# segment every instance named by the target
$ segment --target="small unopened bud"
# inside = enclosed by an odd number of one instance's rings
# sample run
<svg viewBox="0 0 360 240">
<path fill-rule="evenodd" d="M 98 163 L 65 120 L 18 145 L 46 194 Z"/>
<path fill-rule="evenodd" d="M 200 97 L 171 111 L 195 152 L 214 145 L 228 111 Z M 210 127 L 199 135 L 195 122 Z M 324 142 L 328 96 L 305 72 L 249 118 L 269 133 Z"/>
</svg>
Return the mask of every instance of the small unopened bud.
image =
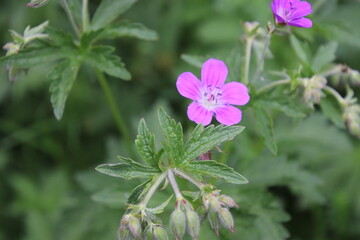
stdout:
<svg viewBox="0 0 360 240">
<path fill-rule="evenodd" d="M 186 222 L 187 227 L 187 231 L 190 236 L 195 240 L 197 240 L 199 236 L 200 228 L 200 220 L 198 214 L 194 211 L 188 211 L 186 212 L 186 216 L 187 224 Z"/>
<path fill-rule="evenodd" d="M 208 218 L 211 226 L 211 228 L 213 228 L 218 236 L 219 236 L 219 226 L 220 228 L 219 223 L 218 216 L 216 215 L 218 215 L 216 211 L 212 210 L 210 210 L 208 214 Z"/>
<path fill-rule="evenodd" d="M 168 240 L 168 236 L 166 231 L 162 226 L 158 225 L 152 225 L 146 228 L 145 233 L 146 240 Z"/>
<path fill-rule="evenodd" d="M 306 78 L 300 79 L 301 84 L 304 88 L 304 95 L 303 95 L 305 102 L 309 104 L 312 108 L 314 104 L 315 103 L 319 103 L 321 98 L 323 95 L 322 89 L 326 87 L 327 81 L 323 76 L 319 76 L 315 75 L 311 78 Z"/>
<path fill-rule="evenodd" d="M 183 236 L 185 232 L 186 226 L 186 216 L 184 212 L 179 208 L 176 208 L 173 212 L 170 217 L 170 224 L 174 235 L 176 239 L 182 239 Z"/>
<path fill-rule="evenodd" d="M 259 22 L 246 22 L 242 25 L 244 25 L 244 28 L 248 35 L 250 35 L 254 34 L 259 27 Z"/>
<path fill-rule="evenodd" d="M 351 104 L 351 105 L 346 107 L 344 110 L 343 117 L 348 128 L 351 134 L 359 138 L 360 138 L 360 105 L 358 104 Z"/>
<path fill-rule="evenodd" d="M 231 208 L 235 207 L 237 208 L 239 207 L 232 198 L 226 195 L 221 195 L 220 198 L 220 202 L 227 207 Z"/>
<path fill-rule="evenodd" d="M 131 234 L 130 230 L 125 226 L 121 225 L 119 228 L 118 233 L 118 240 L 131 240 L 132 235 Z"/>
<path fill-rule="evenodd" d="M 197 210 L 200 221 L 200 223 L 204 222 L 206 219 L 208 212 L 208 211 L 204 205 L 201 205 Z"/>
<path fill-rule="evenodd" d="M 234 231 L 234 221 L 232 216 L 230 212 L 227 208 L 221 208 L 218 213 L 218 215 L 220 222 L 224 227 L 230 229 L 233 233 Z"/>
<path fill-rule="evenodd" d="M 219 211 L 219 210 L 221 207 L 220 203 L 217 198 L 213 197 L 212 196 L 209 200 L 209 204 L 210 210 L 212 210 L 216 212 Z"/>
<path fill-rule="evenodd" d="M 141 224 L 139 219 L 136 217 L 135 216 L 131 216 L 128 223 L 128 227 L 130 231 L 134 237 L 139 238 L 141 236 L 142 232 Z"/>
</svg>

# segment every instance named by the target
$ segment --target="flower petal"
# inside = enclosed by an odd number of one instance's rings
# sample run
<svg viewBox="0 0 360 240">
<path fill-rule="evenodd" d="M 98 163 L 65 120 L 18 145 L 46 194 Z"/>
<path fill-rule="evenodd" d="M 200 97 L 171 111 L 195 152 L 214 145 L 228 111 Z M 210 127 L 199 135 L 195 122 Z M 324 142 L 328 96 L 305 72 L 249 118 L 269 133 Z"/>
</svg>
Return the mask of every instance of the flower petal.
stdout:
<svg viewBox="0 0 360 240">
<path fill-rule="evenodd" d="M 308 15 L 312 13 L 313 9 L 312 11 L 311 4 L 309 2 L 303 1 L 298 4 L 297 5 L 296 9 L 293 14 L 292 14 L 290 18 L 292 19 L 296 19 L 301 18 Z"/>
<path fill-rule="evenodd" d="M 250 99 L 250 97 L 248 93 L 248 89 L 244 84 L 237 82 L 228 82 L 230 83 L 226 83 L 223 87 L 222 95 L 220 101 L 226 104 L 243 105 L 245 105 Z"/>
<path fill-rule="evenodd" d="M 220 107 L 215 109 L 215 116 L 217 120 L 218 121 L 223 124 L 226 125 L 232 125 L 236 124 L 240 122 L 242 117 L 242 113 L 238 108 L 229 105 L 229 106 Z"/>
<path fill-rule="evenodd" d="M 221 87 L 225 81 L 228 73 L 228 69 L 223 61 L 211 58 L 204 63 L 202 67 L 201 76 L 201 80 L 202 78 L 203 85 L 207 86 L 211 85 L 214 87 Z"/>
<path fill-rule="evenodd" d="M 291 25 L 297 27 L 309 28 L 312 27 L 312 21 L 310 19 L 306 18 L 298 18 L 300 19 L 293 20 L 288 22 L 288 25 Z"/>
<path fill-rule="evenodd" d="M 197 100 L 201 98 L 200 91 L 201 83 L 195 75 L 190 72 L 185 72 L 181 74 L 180 74 L 177 80 L 176 85 L 178 90 L 181 95 L 185 97 L 193 100 Z"/>
<path fill-rule="evenodd" d="M 198 124 L 202 123 L 205 126 L 211 123 L 213 113 L 202 106 L 198 103 L 196 102 L 192 102 L 188 107 L 187 114 L 190 120 L 191 120 L 197 123 Z"/>
</svg>

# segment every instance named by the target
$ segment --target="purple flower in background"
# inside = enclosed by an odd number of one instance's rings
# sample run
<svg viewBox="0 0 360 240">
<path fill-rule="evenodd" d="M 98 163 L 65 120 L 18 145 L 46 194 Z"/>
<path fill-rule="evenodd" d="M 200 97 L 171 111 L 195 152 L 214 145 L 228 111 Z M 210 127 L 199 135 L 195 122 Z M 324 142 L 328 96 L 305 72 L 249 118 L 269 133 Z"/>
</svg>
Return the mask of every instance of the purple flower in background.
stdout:
<svg viewBox="0 0 360 240">
<path fill-rule="evenodd" d="M 224 62 L 216 59 L 209 59 L 203 64 L 201 72 L 201 81 L 193 74 L 190 72 L 185 72 L 179 75 L 176 84 L 178 90 L 181 95 L 195 101 L 188 106 L 187 114 L 189 119 L 197 123 L 197 124 L 202 123 L 204 126 L 210 124 L 213 116 L 221 123 L 225 125 L 231 125 L 239 123 L 242 117 L 242 112 L 237 108 L 231 105 L 244 105 L 248 102 L 250 98 L 247 87 L 243 84 L 238 82 L 231 82 L 224 84 L 228 73 L 228 70 Z"/>
<path fill-rule="evenodd" d="M 312 21 L 304 17 L 312 13 L 312 9 L 310 3 L 306 1 L 294 0 L 273 0 L 271 4 L 272 11 L 274 15 L 276 24 L 280 24 L 289 25 L 297 27 L 309 28 L 312 27 Z"/>
</svg>

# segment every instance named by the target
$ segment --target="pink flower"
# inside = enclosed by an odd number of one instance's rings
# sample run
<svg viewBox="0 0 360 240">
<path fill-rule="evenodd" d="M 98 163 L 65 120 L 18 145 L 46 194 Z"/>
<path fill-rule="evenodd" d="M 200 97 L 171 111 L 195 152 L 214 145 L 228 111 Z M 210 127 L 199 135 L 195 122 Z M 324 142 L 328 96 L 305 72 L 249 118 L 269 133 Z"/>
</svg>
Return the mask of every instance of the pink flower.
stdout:
<svg viewBox="0 0 360 240">
<path fill-rule="evenodd" d="M 312 27 L 312 21 L 304 17 L 312 13 L 312 9 L 310 3 L 306 1 L 294 0 L 272 0 L 271 7 L 275 18 L 276 24 L 280 24 L 289 25 L 297 27 L 309 28 Z"/>
<path fill-rule="evenodd" d="M 231 125 L 239 123 L 242 117 L 242 112 L 237 108 L 229 104 L 240 105 L 244 105 L 248 102 L 250 98 L 247 87 L 243 84 L 238 82 L 231 82 L 224 84 L 228 73 L 228 70 L 224 62 L 216 59 L 209 59 L 203 64 L 201 72 L 201 81 L 193 74 L 190 72 L 185 72 L 179 75 L 176 84 L 178 90 L 181 95 L 195 101 L 188 106 L 187 114 L 189 119 L 197 123 L 197 124 L 202 123 L 204 126 L 210 124 L 213 116 L 221 123 L 225 125 Z"/>
</svg>

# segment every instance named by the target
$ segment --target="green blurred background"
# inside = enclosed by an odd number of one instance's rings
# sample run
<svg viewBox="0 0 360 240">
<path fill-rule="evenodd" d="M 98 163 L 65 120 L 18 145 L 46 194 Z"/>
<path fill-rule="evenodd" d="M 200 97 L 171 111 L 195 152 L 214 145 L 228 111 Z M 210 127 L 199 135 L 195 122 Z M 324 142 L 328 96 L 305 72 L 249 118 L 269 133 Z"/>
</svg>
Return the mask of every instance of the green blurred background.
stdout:
<svg viewBox="0 0 360 240">
<path fill-rule="evenodd" d="M 22 75 L 15 83 L 8 83 L 4 66 L 0 70 L 0 240 L 53 240 L 116 239 L 116 231 L 125 206 L 126 198 L 138 182 L 134 181 L 127 182 L 99 174 L 93 168 L 102 162 L 116 162 L 116 155 L 128 155 L 112 118 L 111 113 L 92 69 L 83 67 L 68 99 L 63 119 L 59 122 L 54 118 L 50 101 L 49 86 L 46 75 L 50 68 L 50 66 L 39 66 Z M 237 233 L 231 234 L 224 230 L 219 239 L 270 240 L 281 239 L 327 239 L 350 240 L 360 239 L 360 147 L 359 140 L 350 136 L 345 129 L 337 128 L 317 110 L 310 116 L 295 122 L 280 114 L 273 115 L 280 155 L 274 157 L 265 147 L 246 111 L 241 124 L 247 127 L 246 131 L 236 139 L 227 162 L 252 182 L 247 186 L 232 186 L 219 181 L 218 186 L 240 203 L 240 209 L 234 212 Z M 200 70 L 185 63 L 180 57 L 183 53 L 226 59 L 234 49 L 242 49 L 241 37 L 243 33 L 242 23 L 246 21 L 258 21 L 263 25 L 272 18 L 268 0 L 141 0 L 120 18 L 142 23 L 158 32 L 159 40 L 155 42 L 127 39 L 111 41 L 133 76 L 132 81 L 128 82 L 109 77 L 109 82 L 120 109 L 135 140 L 137 123 L 144 116 L 155 135 L 161 134 L 157 125 L 156 112 L 157 106 L 164 106 L 176 120 L 182 122 L 186 130 L 190 131 L 195 125 L 186 118 L 187 101 L 178 94 L 175 85 L 178 74 L 184 71 L 191 71 L 198 75 Z M 360 2 L 355 0 L 312 0 L 315 10 L 311 17 L 315 26 L 310 29 L 295 29 L 296 34 L 303 40 L 307 41 L 312 52 L 325 42 L 334 41 L 339 43 L 336 62 L 346 64 L 355 69 L 360 69 Z M 51 0 L 45 7 L 34 9 L 24 7 L 27 1 L 2 1 L 0 11 L 0 45 L 11 40 L 8 28 L 22 32 L 27 25 L 35 26 L 48 19 L 53 26 L 72 31 L 65 14 L 56 0 Z M 274 36 L 271 45 L 274 57 L 266 62 L 266 69 L 278 70 L 295 68 L 298 62 L 286 36 Z M 217 239 L 205 222 L 200 239 Z M 100 1 L 91 0 L 90 8 L 93 13 Z M 230 73 L 236 76 L 238 69 L 230 69 Z M 164 224 L 168 217 L 170 210 L 164 213 Z M 160 193 L 159 200 L 164 199 L 167 195 Z"/>
</svg>

